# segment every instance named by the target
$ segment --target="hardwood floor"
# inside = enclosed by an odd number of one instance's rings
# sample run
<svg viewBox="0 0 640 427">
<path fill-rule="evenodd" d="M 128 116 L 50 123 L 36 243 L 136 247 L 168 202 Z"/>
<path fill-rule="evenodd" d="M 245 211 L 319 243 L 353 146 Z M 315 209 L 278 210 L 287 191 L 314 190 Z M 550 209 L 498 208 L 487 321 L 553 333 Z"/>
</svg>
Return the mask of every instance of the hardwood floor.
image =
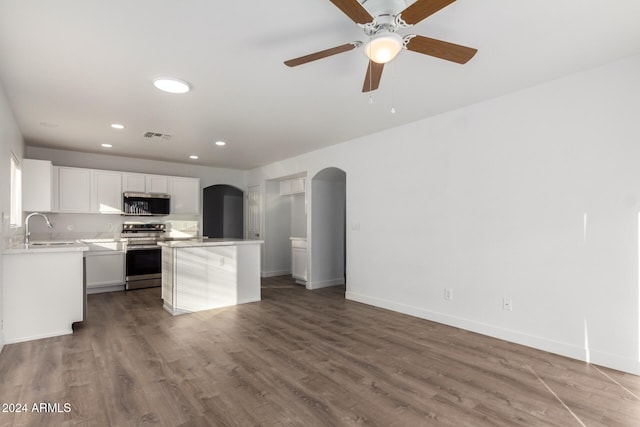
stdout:
<svg viewBox="0 0 640 427">
<path fill-rule="evenodd" d="M 114 426 L 164 425 L 169 426 L 427 426 L 432 425 L 455 426 L 640 426 L 640 377 L 602 368 L 435 323 L 345 300 L 343 286 L 309 292 L 286 277 L 263 280 L 262 302 L 174 317 L 162 310 L 159 288 L 88 296 L 88 320 L 72 335 L 5 346 L 0 356 L 0 401 L 4 404 L 27 404 L 27 413 L 0 413 L 1 426 L 63 426 L 67 425 Z M 33 412 L 33 404 L 49 403 L 49 412 Z"/>
</svg>

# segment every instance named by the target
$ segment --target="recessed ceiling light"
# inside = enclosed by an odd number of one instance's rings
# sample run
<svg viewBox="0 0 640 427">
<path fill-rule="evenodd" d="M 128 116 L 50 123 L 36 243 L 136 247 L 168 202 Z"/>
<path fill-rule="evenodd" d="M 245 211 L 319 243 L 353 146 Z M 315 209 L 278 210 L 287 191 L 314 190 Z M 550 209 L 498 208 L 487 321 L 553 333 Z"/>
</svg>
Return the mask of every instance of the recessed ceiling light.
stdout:
<svg viewBox="0 0 640 427">
<path fill-rule="evenodd" d="M 226 144 L 226 142 L 222 141 L 216 141 L 215 144 L 217 146 L 225 146 Z"/>
<path fill-rule="evenodd" d="M 186 82 L 182 80 L 169 77 L 162 77 L 154 80 L 154 86 L 160 90 L 171 93 L 178 94 L 185 93 L 190 90 L 190 85 Z"/>
<path fill-rule="evenodd" d="M 189 158 L 195 160 L 199 158 L 197 155 L 190 155 Z"/>
<path fill-rule="evenodd" d="M 104 143 L 100 145 L 104 148 L 112 148 L 112 144 L 111 144 Z"/>
<path fill-rule="evenodd" d="M 115 129 L 124 129 L 124 125 L 116 123 L 112 123 L 114 124 L 111 124 L 111 127 Z"/>
</svg>

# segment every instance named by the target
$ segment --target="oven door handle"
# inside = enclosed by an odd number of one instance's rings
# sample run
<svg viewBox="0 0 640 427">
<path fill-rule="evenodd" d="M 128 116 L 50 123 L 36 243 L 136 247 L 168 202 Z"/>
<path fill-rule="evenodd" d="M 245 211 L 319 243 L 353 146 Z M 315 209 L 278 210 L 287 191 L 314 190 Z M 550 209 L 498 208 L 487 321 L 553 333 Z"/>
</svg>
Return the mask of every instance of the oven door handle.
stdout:
<svg viewBox="0 0 640 427">
<path fill-rule="evenodd" d="M 126 249 L 127 253 L 128 251 L 147 250 L 151 249 L 154 250 L 159 250 L 162 248 L 158 245 L 143 245 L 141 246 L 128 246 Z"/>
</svg>

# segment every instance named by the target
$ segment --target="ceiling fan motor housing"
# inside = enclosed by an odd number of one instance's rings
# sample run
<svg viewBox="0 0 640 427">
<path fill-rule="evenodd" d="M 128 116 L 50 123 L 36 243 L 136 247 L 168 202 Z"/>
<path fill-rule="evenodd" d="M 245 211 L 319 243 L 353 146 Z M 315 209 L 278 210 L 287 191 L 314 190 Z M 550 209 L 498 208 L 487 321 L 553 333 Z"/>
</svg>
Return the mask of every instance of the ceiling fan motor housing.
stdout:
<svg viewBox="0 0 640 427">
<path fill-rule="evenodd" d="M 406 8 L 406 0 L 365 0 L 360 3 L 374 19 L 374 22 L 362 25 L 366 35 L 371 36 L 383 31 L 395 32 L 398 27 L 395 17 Z"/>
<path fill-rule="evenodd" d="M 395 16 L 405 9 L 408 3 L 404 0 L 365 0 L 361 2 L 363 7 L 375 18 L 377 23 L 383 25 L 385 24 L 390 25 L 395 22 Z"/>
</svg>

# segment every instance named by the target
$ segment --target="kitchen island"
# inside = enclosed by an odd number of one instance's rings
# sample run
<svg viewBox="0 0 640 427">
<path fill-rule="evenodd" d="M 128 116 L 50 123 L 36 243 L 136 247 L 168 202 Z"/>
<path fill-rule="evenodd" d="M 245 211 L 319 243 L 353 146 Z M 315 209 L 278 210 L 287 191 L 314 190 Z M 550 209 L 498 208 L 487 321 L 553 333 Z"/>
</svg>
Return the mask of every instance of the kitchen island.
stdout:
<svg viewBox="0 0 640 427">
<path fill-rule="evenodd" d="M 4 250 L 2 258 L 2 279 L 4 290 L 2 301 L 5 343 L 15 343 L 73 333 L 72 324 L 84 320 L 84 312 L 85 292 L 83 288 L 83 253 L 89 249 L 85 244 L 74 242 L 35 242 L 28 245 L 20 244 Z"/>
<path fill-rule="evenodd" d="M 174 315 L 218 308 L 251 302 L 260 301 L 260 245 L 264 242 L 259 240 L 227 239 L 191 239 L 185 240 L 158 242 L 162 247 L 162 296 L 164 309 Z"/>
</svg>

